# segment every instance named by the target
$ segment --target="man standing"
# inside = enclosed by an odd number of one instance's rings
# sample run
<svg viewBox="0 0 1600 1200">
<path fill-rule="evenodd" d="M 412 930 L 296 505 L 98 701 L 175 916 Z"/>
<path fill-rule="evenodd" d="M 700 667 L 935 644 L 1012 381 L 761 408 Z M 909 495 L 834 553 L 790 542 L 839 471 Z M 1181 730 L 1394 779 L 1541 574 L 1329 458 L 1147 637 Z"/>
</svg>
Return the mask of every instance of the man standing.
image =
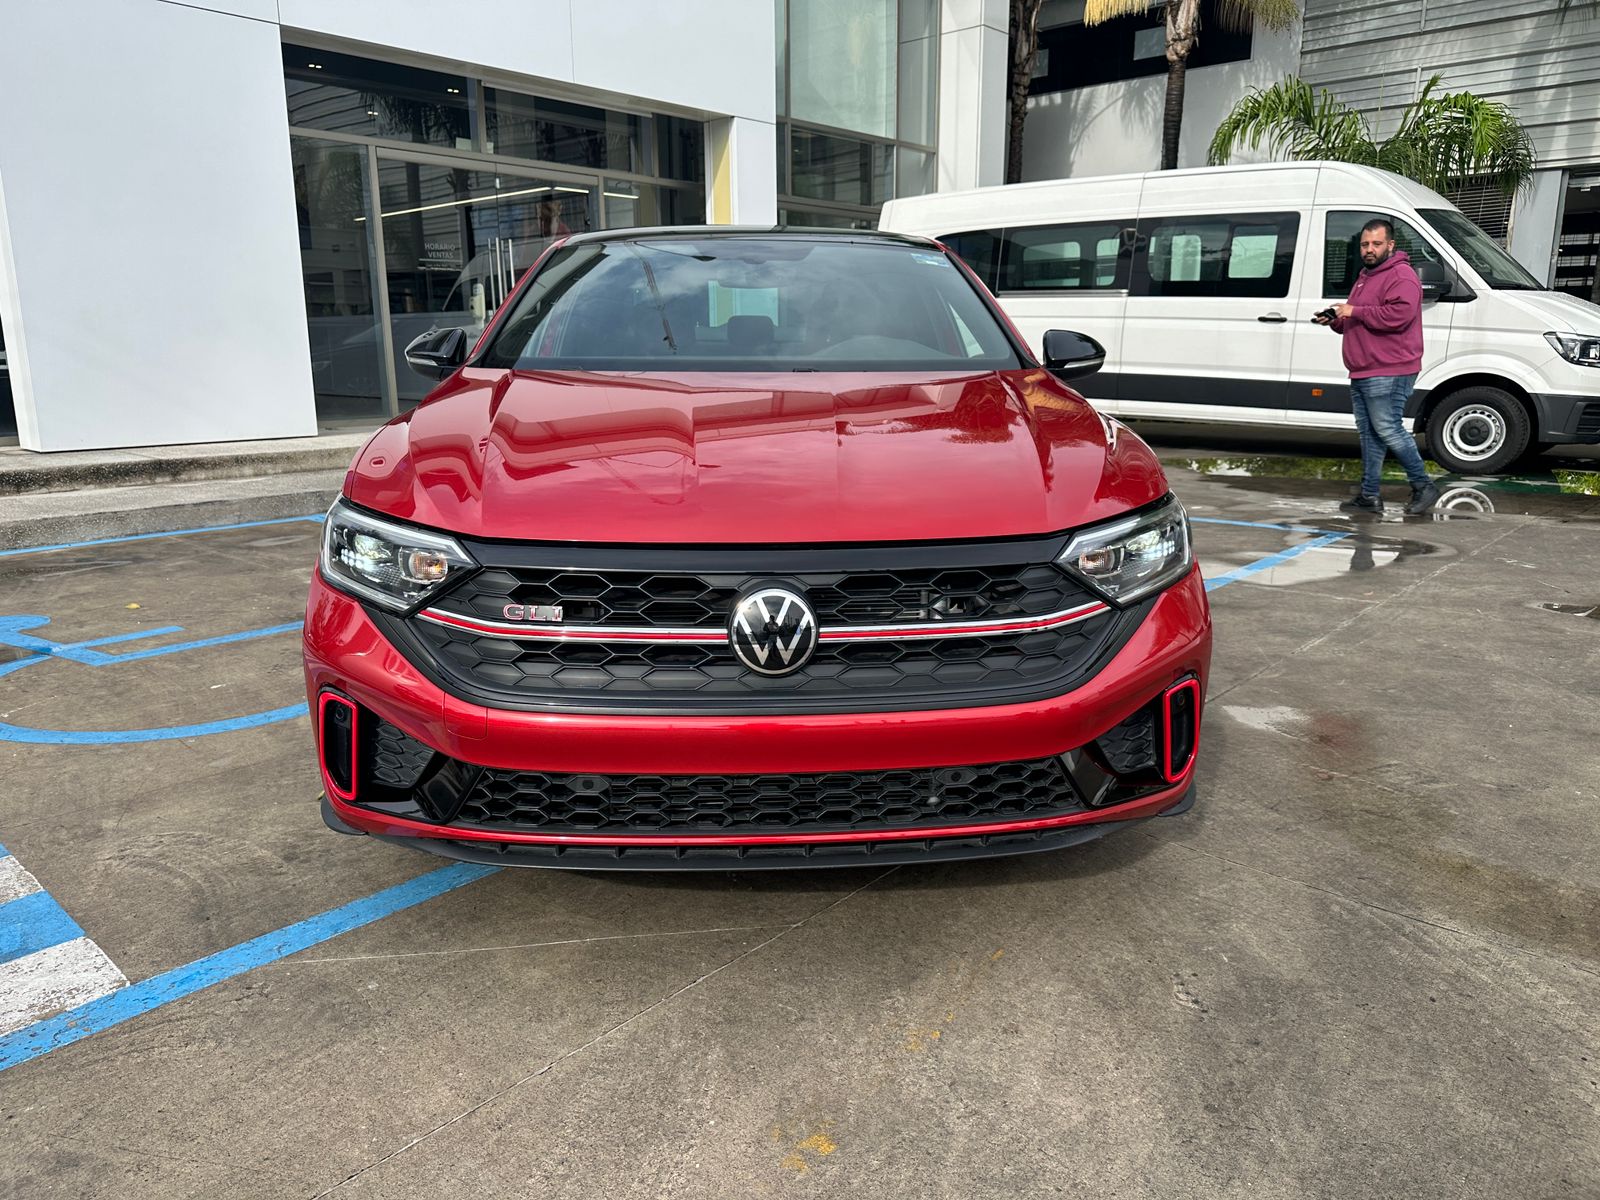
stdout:
<svg viewBox="0 0 1600 1200">
<path fill-rule="evenodd" d="M 1358 492 L 1339 506 L 1346 511 L 1378 513 L 1384 510 L 1379 487 L 1386 450 L 1393 453 L 1405 471 L 1413 492 L 1404 512 L 1415 515 L 1426 513 L 1439 500 L 1440 492 L 1430 480 L 1413 437 L 1403 427 L 1404 410 L 1422 366 L 1421 285 L 1405 251 L 1396 251 L 1392 223 L 1377 217 L 1364 225 L 1358 246 L 1364 266 L 1347 301 L 1313 318 L 1343 336 L 1343 360 L 1350 374 L 1352 405 L 1362 451 L 1362 481 Z"/>
</svg>

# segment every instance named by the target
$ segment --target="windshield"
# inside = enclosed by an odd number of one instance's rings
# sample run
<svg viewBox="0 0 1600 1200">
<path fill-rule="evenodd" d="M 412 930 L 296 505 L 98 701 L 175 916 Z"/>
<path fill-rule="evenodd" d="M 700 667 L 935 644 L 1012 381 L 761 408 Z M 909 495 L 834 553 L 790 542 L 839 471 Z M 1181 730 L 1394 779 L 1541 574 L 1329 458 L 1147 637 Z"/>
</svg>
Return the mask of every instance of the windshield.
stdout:
<svg viewBox="0 0 1600 1200">
<path fill-rule="evenodd" d="M 943 252 L 930 248 L 812 236 L 693 236 L 581 243 L 558 250 L 536 276 L 480 361 L 481 365 L 506 368 L 629 371 L 928 371 L 1010 369 L 1022 364 L 1000 324 L 966 277 Z"/>
<path fill-rule="evenodd" d="M 1546 290 L 1537 280 L 1481 229 L 1455 209 L 1424 209 L 1419 212 L 1456 252 L 1461 255 L 1491 288 L 1501 290 Z"/>
</svg>

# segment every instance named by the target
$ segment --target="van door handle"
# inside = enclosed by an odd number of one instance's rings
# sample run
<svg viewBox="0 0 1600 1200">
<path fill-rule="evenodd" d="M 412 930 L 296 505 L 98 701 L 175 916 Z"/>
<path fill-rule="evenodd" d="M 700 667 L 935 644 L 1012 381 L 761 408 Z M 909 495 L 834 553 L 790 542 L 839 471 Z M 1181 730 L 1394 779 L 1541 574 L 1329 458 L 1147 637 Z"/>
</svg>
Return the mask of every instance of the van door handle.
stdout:
<svg viewBox="0 0 1600 1200">
<path fill-rule="evenodd" d="M 1276 312 L 1271 312 L 1257 317 L 1258 322 L 1275 324 L 1282 323 L 1286 323 L 1287 319 L 1283 314 Z"/>
</svg>

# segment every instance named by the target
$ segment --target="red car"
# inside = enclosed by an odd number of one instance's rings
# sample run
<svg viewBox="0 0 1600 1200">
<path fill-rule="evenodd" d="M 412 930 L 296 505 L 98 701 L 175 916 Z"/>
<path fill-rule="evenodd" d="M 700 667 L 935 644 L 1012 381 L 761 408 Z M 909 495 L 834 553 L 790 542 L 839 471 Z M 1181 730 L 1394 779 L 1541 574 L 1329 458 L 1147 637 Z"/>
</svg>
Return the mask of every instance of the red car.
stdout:
<svg viewBox="0 0 1600 1200">
<path fill-rule="evenodd" d="M 358 455 L 328 519 L 304 628 L 304 657 L 329 825 L 467 860 L 516 865 L 659 869 L 853 865 L 1010 854 L 1066 846 L 1189 804 L 1211 643 L 1210 616 L 1185 517 L 1149 447 L 1059 382 L 1094 371 L 1104 354 L 1089 338 L 1052 331 L 1041 367 L 976 278 L 937 242 L 869 233 L 671 229 L 579 235 L 549 250 L 469 352 L 462 330 L 430 332 L 407 348 L 412 367 L 444 382 L 418 407 L 380 429 Z"/>
</svg>

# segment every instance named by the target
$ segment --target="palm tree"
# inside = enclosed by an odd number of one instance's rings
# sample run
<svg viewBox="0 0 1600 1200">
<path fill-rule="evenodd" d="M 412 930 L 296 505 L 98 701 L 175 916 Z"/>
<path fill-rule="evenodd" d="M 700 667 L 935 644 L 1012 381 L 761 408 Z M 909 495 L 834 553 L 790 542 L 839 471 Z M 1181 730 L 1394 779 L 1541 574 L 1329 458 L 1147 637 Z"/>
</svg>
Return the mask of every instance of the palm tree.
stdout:
<svg viewBox="0 0 1600 1200">
<path fill-rule="evenodd" d="M 1167 85 L 1163 124 L 1161 170 L 1177 168 L 1188 58 L 1198 42 L 1201 31 L 1201 0 L 1086 0 L 1084 23 L 1092 26 L 1120 17 L 1144 14 L 1157 7 L 1162 8 L 1166 31 Z M 1253 26 L 1276 32 L 1291 27 L 1301 14 L 1294 0 L 1219 0 L 1218 21 L 1227 28 L 1248 32 Z"/>
<path fill-rule="evenodd" d="M 1316 91 L 1305 81 L 1293 76 L 1271 87 L 1253 90 L 1222 120 L 1210 145 L 1209 162 L 1222 165 L 1240 148 L 1258 149 L 1264 142 L 1272 154 L 1299 160 L 1333 160 L 1373 166 L 1399 173 L 1437 191 L 1447 191 L 1470 179 L 1484 179 L 1511 196 L 1529 183 L 1537 161 L 1531 138 L 1508 107 L 1467 92 L 1434 94 L 1442 78 L 1436 73 L 1402 114 L 1397 130 L 1382 142 L 1375 140 L 1366 117 L 1326 90 Z"/>
<path fill-rule="evenodd" d="M 1010 0 L 1009 43 L 1008 138 L 1004 180 L 1007 184 L 1021 182 L 1023 135 L 1027 102 L 1038 45 L 1038 20 L 1045 0 Z"/>
</svg>

